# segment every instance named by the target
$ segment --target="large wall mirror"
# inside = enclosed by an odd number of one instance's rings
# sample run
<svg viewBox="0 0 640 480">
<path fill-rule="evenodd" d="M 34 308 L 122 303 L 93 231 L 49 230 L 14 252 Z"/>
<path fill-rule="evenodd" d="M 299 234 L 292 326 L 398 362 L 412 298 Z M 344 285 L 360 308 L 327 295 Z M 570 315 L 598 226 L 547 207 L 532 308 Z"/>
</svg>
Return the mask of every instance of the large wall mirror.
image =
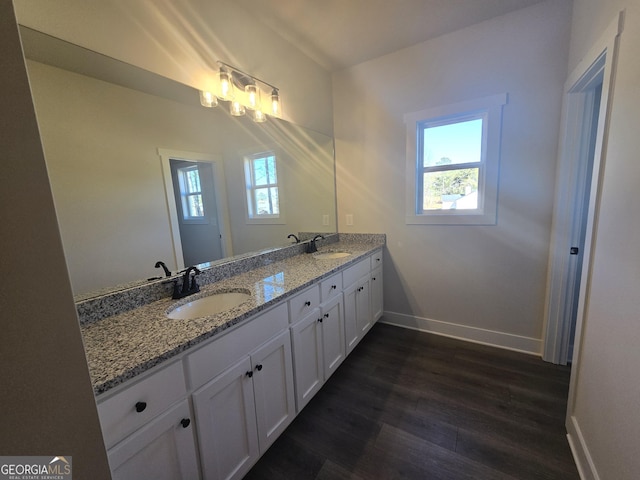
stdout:
<svg viewBox="0 0 640 480">
<path fill-rule="evenodd" d="M 232 117 L 224 105 L 212 109 L 201 107 L 196 89 L 21 26 L 21 36 L 57 214 L 74 293 L 78 295 L 163 275 L 154 265 L 163 260 L 172 272 L 190 264 L 213 261 L 288 244 L 287 234 L 303 232 L 336 233 L 336 207 L 333 138 L 274 118 L 257 125 L 248 117 Z"/>
</svg>

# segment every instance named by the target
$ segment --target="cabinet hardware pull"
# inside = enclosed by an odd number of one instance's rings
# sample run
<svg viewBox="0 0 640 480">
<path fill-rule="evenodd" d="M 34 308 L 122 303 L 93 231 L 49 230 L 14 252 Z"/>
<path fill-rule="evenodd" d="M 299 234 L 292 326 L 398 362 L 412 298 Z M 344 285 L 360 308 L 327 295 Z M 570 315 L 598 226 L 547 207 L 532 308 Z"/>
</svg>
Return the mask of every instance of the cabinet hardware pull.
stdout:
<svg viewBox="0 0 640 480">
<path fill-rule="evenodd" d="M 325 318 L 329 318 L 329 313 L 325 313 L 324 316 Z"/>
<path fill-rule="evenodd" d="M 261 371 L 263 367 L 263 365 L 259 364 L 258 365 L 257 364 L 255 368 L 257 371 Z"/>
<path fill-rule="evenodd" d="M 311 302 L 310 301 L 306 301 L 304 305 L 306 306 L 310 306 L 311 304 Z"/>
<path fill-rule="evenodd" d="M 253 376 L 253 372 L 251 371 L 247 371 L 246 374 L 247 377 L 251 378 Z"/>
<path fill-rule="evenodd" d="M 318 318 L 317 321 L 321 323 L 323 322 L 323 319 L 322 318 Z"/>
<path fill-rule="evenodd" d="M 376 279 L 376 277 L 372 277 L 372 280 L 375 281 Z"/>
<path fill-rule="evenodd" d="M 145 402 L 137 402 L 135 405 L 135 409 L 138 413 L 142 412 L 146 409 L 147 405 L 147 403 Z"/>
<path fill-rule="evenodd" d="M 337 285 L 333 285 L 332 284 L 331 289 L 337 289 Z"/>
<path fill-rule="evenodd" d="M 187 428 L 190 424 L 190 422 L 191 422 L 189 418 L 185 418 L 181 420 L 180 423 L 183 428 Z"/>
</svg>

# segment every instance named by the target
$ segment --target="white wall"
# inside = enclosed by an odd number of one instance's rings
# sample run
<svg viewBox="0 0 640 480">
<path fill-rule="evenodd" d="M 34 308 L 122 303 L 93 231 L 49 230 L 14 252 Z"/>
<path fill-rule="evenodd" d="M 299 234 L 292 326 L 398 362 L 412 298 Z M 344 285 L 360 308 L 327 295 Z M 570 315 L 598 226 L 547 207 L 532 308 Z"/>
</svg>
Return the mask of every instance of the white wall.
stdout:
<svg viewBox="0 0 640 480">
<path fill-rule="evenodd" d="M 637 53 L 640 42 L 640 0 L 575 0 L 570 53 L 570 68 L 574 68 L 590 46 L 596 42 L 610 23 L 616 20 L 619 10 L 626 10 L 612 101 L 610 132 L 607 145 L 599 214 L 597 224 L 579 360 L 572 369 L 575 397 L 571 400 L 573 418 L 569 418 L 568 428 L 575 434 L 573 440 L 587 460 L 583 466 L 586 478 L 629 480 L 638 478 L 640 463 L 638 448 L 640 444 L 640 417 L 637 410 L 640 400 L 640 330 L 638 293 L 640 284 L 640 214 L 634 204 L 640 182 L 638 115 L 640 108 L 640 58 Z"/>
<path fill-rule="evenodd" d="M 558 0 L 545 2 L 382 57 L 333 74 L 339 232 L 386 232 L 388 255 L 385 265 L 385 319 L 500 345 L 538 352 L 540 347 L 562 86 L 566 76 L 571 2 Z M 496 226 L 425 226 L 405 224 L 405 113 L 506 92 L 510 102 L 504 107 L 498 221 Z M 346 225 L 345 214 L 354 214 L 354 226 Z"/>
<path fill-rule="evenodd" d="M 284 117 L 294 123 L 328 134 L 332 134 L 331 81 L 330 74 L 231 0 L 145 0 L 132 2 L 128 0 L 112 0 L 93 2 L 82 0 L 14 0 L 19 23 L 197 88 L 206 89 L 219 69 L 215 61 L 220 60 L 236 66 L 280 88 L 283 101 Z"/>
<path fill-rule="evenodd" d="M 1 1 L 0 6 L 0 90 L 0 148 L 3 155 L 3 172 L 0 176 L 0 216 L 3 224 L 0 239 L 0 262 L 5 276 L 0 293 L 2 345 L 0 349 L 0 403 L 3 412 L 0 433 L 0 451 L 2 455 L 72 455 L 74 478 L 108 479 L 110 476 L 69 280 L 67 273 L 45 164 L 11 2 Z"/>
</svg>

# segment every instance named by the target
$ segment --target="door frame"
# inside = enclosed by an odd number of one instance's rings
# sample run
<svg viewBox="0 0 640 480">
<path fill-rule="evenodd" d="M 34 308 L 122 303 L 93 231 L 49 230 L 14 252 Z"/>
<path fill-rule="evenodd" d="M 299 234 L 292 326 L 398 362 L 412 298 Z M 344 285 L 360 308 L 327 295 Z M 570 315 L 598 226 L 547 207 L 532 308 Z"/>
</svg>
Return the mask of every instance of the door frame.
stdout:
<svg viewBox="0 0 640 480">
<path fill-rule="evenodd" d="M 624 12 L 620 12 L 618 16 L 609 26 L 602 37 L 592 47 L 565 82 L 558 161 L 545 308 L 545 327 L 542 356 L 543 360 L 559 364 L 565 364 L 570 360 L 577 366 L 578 362 L 586 300 L 589 290 L 592 248 L 596 233 L 602 178 L 604 168 L 619 37 L 623 29 Z M 595 146 L 588 204 L 584 204 L 585 184 L 576 181 L 576 172 L 585 171 L 588 160 L 584 154 L 592 137 L 584 134 L 592 125 L 588 119 L 594 111 L 588 106 L 593 105 L 593 85 L 602 78 L 602 89 L 598 119 L 595 135 Z M 582 220 L 586 208 L 586 231 L 582 255 L 582 267 L 578 292 L 571 284 L 570 274 L 576 275 L 569 252 Z M 573 355 L 572 360 L 567 357 L 572 320 L 566 314 L 567 308 L 578 295 Z"/>
<path fill-rule="evenodd" d="M 222 257 L 233 256 L 230 228 L 230 221 L 226 190 L 226 182 L 224 172 L 224 162 L 220 155 L 157 148 L 158 154 L 160 156 L 165 190 L 173 252 L 174 261 L 177 271 L 185 268 L 183 252 L 178 220 L 178 214 L 175 202 L 175 197 L 170 164 L 170 159 L 197 162 L 206 162 L 212 164 L 217 212 L 221 238 Z"/>
</svg>

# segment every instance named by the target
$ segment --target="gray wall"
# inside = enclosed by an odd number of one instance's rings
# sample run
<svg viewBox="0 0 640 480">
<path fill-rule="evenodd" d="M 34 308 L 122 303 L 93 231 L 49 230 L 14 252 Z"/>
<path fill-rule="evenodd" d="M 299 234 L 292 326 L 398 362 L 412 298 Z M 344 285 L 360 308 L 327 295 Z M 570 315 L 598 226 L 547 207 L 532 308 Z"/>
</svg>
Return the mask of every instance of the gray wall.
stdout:
<svg viewBox="0 0 640 480">
<path fill-rule="evenodd" d="M 0 149 L 3 153 L 3 173 L 0 177 L 0 213 L 3 223 L 3 233 L 0 237 L 0 260 L 5 276 L 0 294 L 2 343 L 0 351 L 0 402 L 3 412 L 0 446 L 1 455 L 66 455 L 73 457 L 74 478 L 106 479 L 110 476 L 69 280 L 67 272 L 42 150 L 11 2 L 3 0 L 0 4 L 0 53 L 2 72 L 0 84 Z"/>
<path fill-rule="evenodd" d="M 545 2 L 437 38 L 333 74 L 339 232 L 386 232 L 388 257 L 385 261 L 385 319 L 470 339 L 536 352 L 540 351 L 561 100 L 566 71 L 571 2 L 562 0 Z M 507 92 L 510 100 L 504 107 L 497 226 L 434 226 L 405 224 L 405 113 Z M 345 214 L 354 214 L 354 226 L 346 225 Z"/>
</svg>

